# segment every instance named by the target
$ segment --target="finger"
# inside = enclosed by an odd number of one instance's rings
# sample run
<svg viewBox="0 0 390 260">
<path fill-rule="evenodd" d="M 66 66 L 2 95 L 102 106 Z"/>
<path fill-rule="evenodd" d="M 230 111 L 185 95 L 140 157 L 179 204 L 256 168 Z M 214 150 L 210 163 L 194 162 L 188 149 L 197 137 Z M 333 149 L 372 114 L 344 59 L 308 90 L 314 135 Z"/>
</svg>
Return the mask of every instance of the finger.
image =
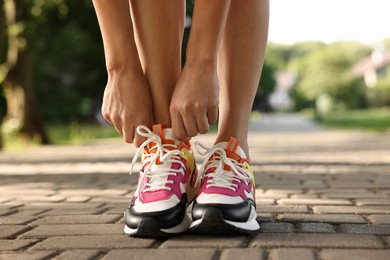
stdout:
<svg viewBox="0 0 390 260">
<path fill-rule="evenodd" d="M 114 121 L 111 121 L 111 123 L 119 134 L 123 135 L 122 125 L 121 124 Z"/>
<path fill-rule="evenodd" d="M 190 115 L 182 117 L 183 118 L 183 122 L 185 129 L 187 138 L 188 137 L 193 137 L 197 135 L 199 131 L 197 127 L 196 119 L 194 116 Z"/>
<path fill-rule="evenodd" d="M 134 137 L 133 142 L 134 144 L 137 148 L 141 146 L 143 142 L 147 141 L 146 140 L 146 137 L 144 137 L 138 134 L 135 130 L 137 126 L 135 126 L 134 129 Z"/>
<path fill-rule="evenodd" d="M 208 121 L 209 125 L 216 123 L 218 118 L 218 107 L 212 107 L 214 108 L 210 108 L 207 113 Z"/>
<path fill-rule="evenodd" d="M 171 113 L 172 128 L 173 134 L 177 140 L 184 142 L 189 141 L 189 137 L 187 136 L 182 118 L 180 114 L 178 113 Z"/>
<path fill-rule="evenodd" d="M 204 134 L 208 132 L 209 131 L 209 127 L 208 118 L 206 114 L 199 114 L 198 116 L 197 114 L 196 120 L 197 128 L 200 134 Z"/>
<path fill-rule="evenodd" d="M 127 143 L 133 143 L 134 137 L 134 132 L 132 127 L 130 127 L 124 126 L 122 129 L 124 141 Z"/>
</svg>

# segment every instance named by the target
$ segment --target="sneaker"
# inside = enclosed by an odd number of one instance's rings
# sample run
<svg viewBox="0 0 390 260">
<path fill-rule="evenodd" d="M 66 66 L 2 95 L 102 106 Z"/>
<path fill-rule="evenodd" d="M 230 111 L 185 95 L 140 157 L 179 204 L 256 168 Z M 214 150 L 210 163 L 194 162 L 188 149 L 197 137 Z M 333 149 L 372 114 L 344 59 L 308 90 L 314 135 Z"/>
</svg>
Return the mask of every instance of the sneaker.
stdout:
<svg viewBox="0 0 390 260">
<path fill-rule="evenodd" d="M 216 144 L 213 148 L 209 149 L 197 142 L 196 144 L 199 154 L 206 156 L 205 160 L 200 169 L 201 187 L 193 205 L 192 214 L 193 221 L 190 227 L 191 232 L 218 234 L 253 234 L 259 232 L 260 226 L 256 220 L 255 187 L 254 176 L 249 162 L 246 158 L 245 153 L 239 145 L 239 140 L 231 137 L 229 142 L 223 142 Z M 206 152 L 201 152 L 199 148 L 203 148 Z"/>
<path fill-rule="evenodd" d="M 189 143 L 181 143 L 174 138 L 171 129 L 163 129 L 161 125 L 153 125 L 153 132 L 145 126 L 141 126 L 137 127 L 137 134 L 148 138 L 138 149 L 133 159 L 132 168 L 142 152 L 142 166 L 139 174 L 138 185 L 133 198 L 129 206 L 125 212 L 125 224 L 124 233 L 130 236 L 147 237 L 163 237 L 184 232 L 188 230 L 191 221 L 186 212 L 187 207 L 193 199 L 199 189 L 195 188 L 197 171 L 194 157 Z"/>
</svg>

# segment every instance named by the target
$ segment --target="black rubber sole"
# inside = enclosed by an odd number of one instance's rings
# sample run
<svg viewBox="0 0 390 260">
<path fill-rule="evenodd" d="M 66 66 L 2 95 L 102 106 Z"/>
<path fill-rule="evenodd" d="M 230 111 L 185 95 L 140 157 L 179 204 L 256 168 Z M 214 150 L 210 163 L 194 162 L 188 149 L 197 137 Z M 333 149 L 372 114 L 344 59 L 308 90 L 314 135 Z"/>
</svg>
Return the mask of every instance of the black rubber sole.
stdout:
<svg viewBox="0 0 390 260">
<path fill-rule="evenodd" d="M 205 234 L 214 235 L 248 235 L 252 236 L 258 233 L 260 230 L 248 230 L 242 229 L 228 223 L 224 220 L 220 211 L 218 208 L 210 208 L 206 209 L 201 222 L 195 226 L 190 228 L 190 232 L 193 233 Z"/>
<path fill-rule="evenodd" d="M 139 224 L 136 232 L 132 234 L 130 234 L 124 233 L 127 235 L 132 237 L 151 238 L 166 238 L 176 234 L 169 234 L 161 231 L 157 224 L 155 220 L 151 218 L 146 218 L 141 220 Z"/>
</svg>

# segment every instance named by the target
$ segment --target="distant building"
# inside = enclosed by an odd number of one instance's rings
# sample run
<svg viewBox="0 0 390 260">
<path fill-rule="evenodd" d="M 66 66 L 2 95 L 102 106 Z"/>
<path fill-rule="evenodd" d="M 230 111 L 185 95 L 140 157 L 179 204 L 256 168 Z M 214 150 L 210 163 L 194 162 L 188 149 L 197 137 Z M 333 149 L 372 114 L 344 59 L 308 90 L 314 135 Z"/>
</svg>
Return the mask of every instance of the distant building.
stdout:
<svg viewBox="0 0 390 260">
<path fill-rule="evenodd" d="M 352 73 L 357 77 L 363 77 L 365 83 L 367 87 L 372 88 L 376 86 L 379 79 L 383 78 L 387 76 L 388 67 L 390 66 L 390 52 L 386 52 L 382 47 L 378 47 L 373 50 L 370 56 L 364 59 L 355 65 L 352 69 Z"/>
</svg>

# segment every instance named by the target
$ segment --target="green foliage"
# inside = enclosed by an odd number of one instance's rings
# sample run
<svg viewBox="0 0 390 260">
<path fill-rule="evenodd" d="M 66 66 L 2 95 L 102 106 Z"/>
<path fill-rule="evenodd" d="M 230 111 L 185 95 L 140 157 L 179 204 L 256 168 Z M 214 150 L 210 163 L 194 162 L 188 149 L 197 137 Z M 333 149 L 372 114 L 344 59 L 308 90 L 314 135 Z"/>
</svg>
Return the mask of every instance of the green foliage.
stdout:
<svg viewBox="0 0 390 260">
<path fill-rule="evenodd" d="M 378 79 L 378 81 L 377 85 L 373 88 L 368 89 L 367 92 L 368 99 L 370 106 L 374 107 L 389 106 L 390 106 L 390 65 L 385 72 L 384 70 L 383 74 L 386 75 L 382 78 Z"/>
<path fill-rule="evenodd" d="M 269 64 L 270 67 L 281 69 L 286 69 L 288 65 L 288 63 L 290 59 L 290 47 L 286 45 L 284 45 L 269 43 L 266 50 L 265 61 L 265 63 Z"/>
<path fill-rule="evenodd" d="M 338 111 L 329 113 L 323 116 L 320 120 L 321 123 L 327 126 L 332 127 L 344 129 L 357 129 L 373 131 L 382 132 L 390 130 L 390 108 L 378 108 L 376 109 L 355 110 L 343 111 Z"/>
<path fill-rule="evenodd" d="M 261 77 L 253 106 L 254 109 L 263 110 L 270 110 L 270 107 L 268 103 L 268 98 L 273 91 L 274 91 L 276 84 L 275 77 L 274 79 L 275 68 L 270 64 L 266 62 L 265 62 L 263 66 Z"/>
<path fill-rule="evenodd" d="M 295 95 L 307 102 L 313 102 L 322 95 L 328 95 L 332 98 L 335 108 L 349 108 L 366 107 L 366 102 L 365 87 L 352 75 L 351 70 L 352 66 L 365 54 L 364 47 L 355 43 L 334 43 L 334 44 L 323 46 L 307 54 L 303 58 L 295 59 L 294 66 L 298 73 L 298 81 Z"/>
<path fill-rule="evenodd" d="M 91 1 L 84 0 L 82 1 L 70 1 L 65 5 L 55 6 L 45 5 L 45 16 L 39 16 L 39 23 L 43 23 L 41 29 L 36 31 L 32 45 L 34 62 L 35 85 L 44 116 L 49 121 L 86 120 L 91 121 L 100 107 L 100 102 L 106 82 L 106 76 L 102 43 L 99 29 Z"/>
<path fill-rule="evenodd" d="M 54 144 L 85 144 L 97 139 L 106 138 L 119 138 L 120 136 L 116 131 L 111 125 L 83 124 L 76 122 L 72 122 L 68 124 L 52 124 L 48 125 L 48 131 L 51 139 L 54 140 Z M 38 142 L 27 142 L 22 138 L 18 135 L 10 134 L 5 139 L 4 146 L 5 150 L 21 150 L 27 147 L 36 146 Z"/>
</svg>

